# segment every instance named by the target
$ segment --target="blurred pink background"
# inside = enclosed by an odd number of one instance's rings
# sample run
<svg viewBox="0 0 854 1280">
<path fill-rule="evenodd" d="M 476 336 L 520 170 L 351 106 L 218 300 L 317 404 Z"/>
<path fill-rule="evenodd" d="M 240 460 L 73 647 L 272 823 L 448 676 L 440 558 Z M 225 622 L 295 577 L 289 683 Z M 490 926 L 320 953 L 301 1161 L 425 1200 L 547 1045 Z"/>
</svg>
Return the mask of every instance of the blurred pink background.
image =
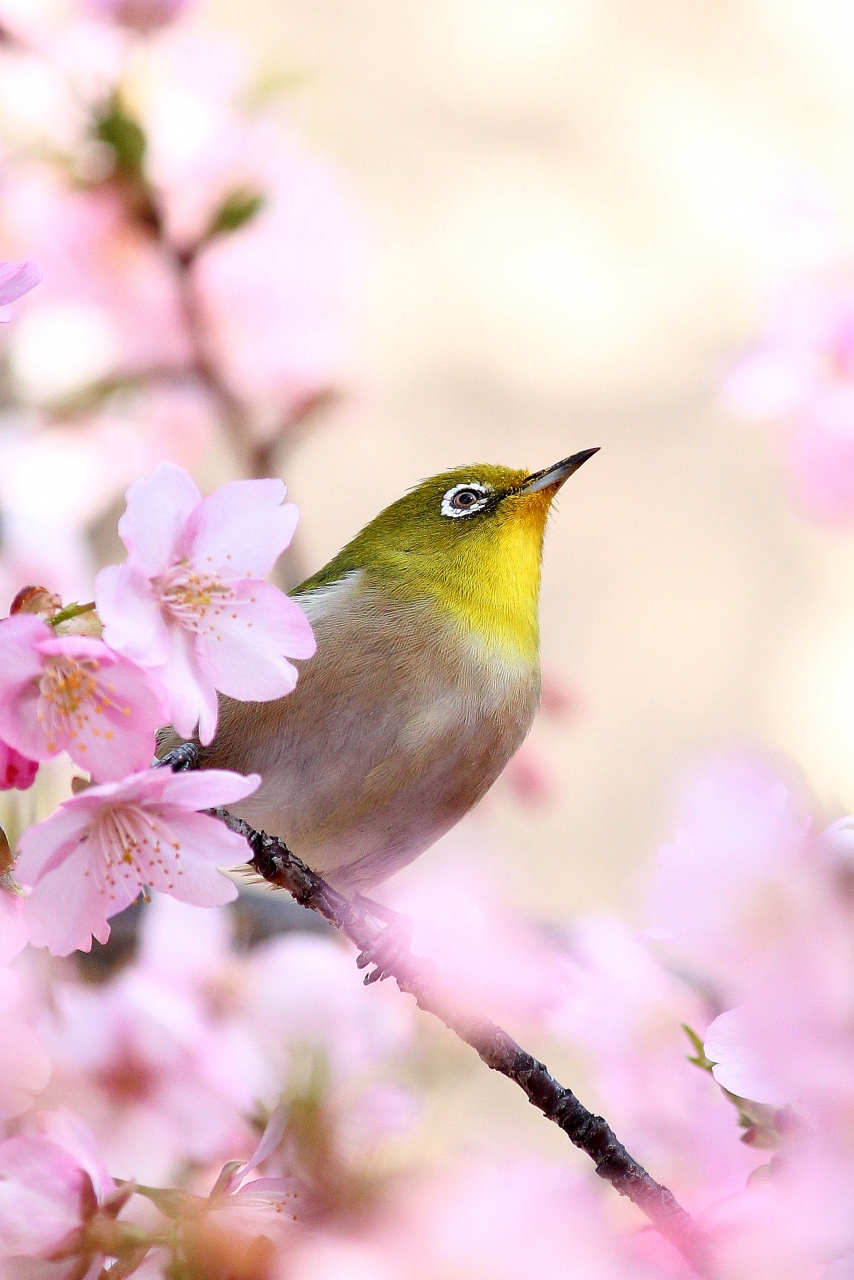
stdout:
<svg viewBox="0 0 854 1280">
<path fill-rule="evenodd" d="M 603 449 L 565 491 L 547 537 L 542 603 L 543 663 L 572 690 L 573 715 L 537 724 L 533 741 L 557 777 L 550 804 L 521 808 L 500 792 L 487 805 L 500 828 L 502 875 L 538 912 L 556 918 L 589 906 L 630 902 L 636 874 L 668 827 L 672 786 L 686 764 L 721 744 L 759 739 L 794 756 L 833 813 L 854 807 L 854 606 L 851 601 L 854 537 L 802 518 L 771 441 L 722 407 L 718 387 L 728 365 L 763 325 L 767 293 L 811 248 L 799 223 L 785 216 L 795 193 L 818 191 L 848 243 L 854 218 L 851 130 L 854 113 L 854 13 L 832 0 L 671 0 L 349 0 L 348 4 L 286 0 L 214 0 L 209 16 L 250 42 L 265 67 L 291 75 L 300 129 L 328 155 L 337 156 L 370 232 L 372 259 L 353 397 L 289 455 L 284 472 L 303 514 L 299 541 L 305 566 L 314 569 L 378 509 L 424 475 L 472 459 L 538 467 L 584 446 Z M 444 858 L 466 856 L 457 838 Z"/>
</svg>

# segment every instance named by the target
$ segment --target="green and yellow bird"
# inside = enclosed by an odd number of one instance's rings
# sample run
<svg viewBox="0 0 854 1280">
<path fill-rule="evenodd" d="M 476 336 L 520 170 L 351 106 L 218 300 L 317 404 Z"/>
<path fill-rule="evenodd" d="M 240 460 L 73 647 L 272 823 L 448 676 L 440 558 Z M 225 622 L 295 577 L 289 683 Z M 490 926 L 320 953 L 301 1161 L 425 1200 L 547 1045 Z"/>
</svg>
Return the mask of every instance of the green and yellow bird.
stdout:
<svg viewBox="0 0 854 1280">
<path fill-rule="evenodd" d="M 317 653 L 303 668 L 295 691 L 277 702 L 249 703 L 222 698 L 216 740 L 200 750 L 200 766 L 261 773 L 262 786 L 233 810 L 256 828 L 282 838 L 293 852 L 340 890 L 365 892 L 411 861 L 462 818 L 489 789 L 529 732 L 540 698 L 538 598 L 543 537 L 549 507 L 560 486 L 598 449 L 588 449 L 534 474 L 493 465 L 463 466 L 429 479 L 380 513 L 322 569 L 292 592 L 311 621 L 317 641 Z"/>
</svg>

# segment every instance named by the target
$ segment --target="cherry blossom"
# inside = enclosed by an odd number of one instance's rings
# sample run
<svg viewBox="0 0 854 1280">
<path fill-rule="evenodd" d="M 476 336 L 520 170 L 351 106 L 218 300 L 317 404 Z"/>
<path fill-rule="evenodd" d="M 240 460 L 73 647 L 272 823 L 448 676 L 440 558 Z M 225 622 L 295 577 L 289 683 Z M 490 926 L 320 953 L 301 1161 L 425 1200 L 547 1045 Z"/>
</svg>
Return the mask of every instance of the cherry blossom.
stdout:
<svg viewBox="0 0 854 1280">
<path fill-rule="evenodd" d="M 285 488 L 280 480 L 232 481 L 203 499 L 192 479 L 179 467 L 162 462 L 148 479 L 135 480 L 127 492 L 127 509 L 118 528 L 129 553 L 127 563 L 100 571 L 94 589 L 107 643 L 130 658 L 151 668 L 167 688 L 173 725 L 183 737 L 191 737 L 197 725 L 202 744 L 212 741 L 218 718 L 217 691 L 245 700 L 266 701 L 286 695 L 296 685 L 297 671 L 287 658 L 310 658 L 316 649 L 310 625 L 298 605 L 263 579 L 292 538 L 297 520 L 296 506 L 283 503 Z"/>
<path fill-rule="evenodd" d="M 427 872 L 392 898 L 394 907 L 415 922 L 413 948 L 431 961 L 432 979 L 444 1000 L 472 1015 L 484 1014 L 499 1020 L 520 1019 L 538 1025 L 559 1002 L 565 986 L 554 947 L 498 897 L 494 887 L 484 875 L 478 877 L 451 862 L 452 870 Z M 444 840 L 445 847 L 464 855 L 459 836 L 451 832 Z"/>
<path fill-rule="evenodd" d="M 97 1274 L 104 1262 L 103 1229 L 87 1239 L 87 1228 L 98 1215 L 110 1223 L 127 1200 L 131 1188 L 118 1190 L 103 1164 L 93 1135 L 74 1113 L 64 1109 L 45 1114 L 28 1129 L 0 1144 L 0 1250 L 5 1257 L 73 1260 L 65 1270 L 57 1271 L 57 1275 Z"/>
<path fill-rule="evenodd" d="M 168 714 L 164 694 L 148 672 L 109 649 L 102 641 L 86 636 L 57 634 L 48 624 L 32 614 L 21 613 L 0 622 L 0 735 L 18 751 L 35 759 L 47 759 L 66 749 L 71 758 L 100 780 L 115 780 L 150 763 L 155 749 L 155 731 L 166 722 Z"/>
<path fill-rule="evenodd" d="M 550 1029 L 587 1054 L 590 1063 L 594 1106 L 600 1108 L 630 1148 L 652 1165 L 685 1202 L 705 1207 L 711 1197 L 738 1192 L 763 1156 L 740 1143 L 735 1112 L 709 1075 L 690 1062 L 691 1051 L 684 1025 L 702 1034 L 711 1017 L 703 996 L 662 966 L 648 942 L 616 919 L 603 917 L 580 920 L 566 936 L 564 996 L 547 1021 Z"/>
<path fill-rule="evenodd" d="M 799 867 L 809 826 L 797 796 L 761 758 L 747 755 L 715 759 L 688 779 L 682 793 L 677 838 L 661 847 L 650 894 L 653 935 L 675 949 L 696 971 L 713 973 L 727 1003 L 734 1002 L 744 982 L 764 955 L 772 964 L 784 937 L 789 907 L 801 892 Z"/>
<path fill-rule="evenodd" d="M 339 1087 L 361 1076 L 384 1059 L 403 1053 L 414 1038 L 412 1008 L 395 999 L 393 991 L 376 986 L 366 1002 L 361 977 L 345 950 L 324 938 L 298 935 L 271 940 L 255 949 L 249 959 L 245 998 L 246 1017 L 258 1041 L 274 1063 L 287 1073 L 294 1044 L 310 1045 L 322 1054 L 333 1083 Z"/>
<path fill-rule="evenodd" d="M 732 410 L 747 421 L 766 421 L 778 428 L 777 446 L 787 465 L 798 498 L 808 514 L 828 522 L 850 522 L 854 513 L 854 283 L 850 272 L 840 267 L 836 271 L 796 278 L 783 288 L 773 303 L 766 331 L 756 344 L 735 363 L 724 383 L 724 400 Z"/>
<path fill-rule="evenodd" d="M 24 906 L 31 942 L 64 956 L 76 949 L 90 950 L 92 936 L 104 943 L 109 935 L 108 919 L 133 902 L 144 885 L 187 902 L 208 906 L 234 899 L 237 889 L 217 868 L 235 866 L 248 860 L 246 842 L 214 818 L 197 811 L 243 799 L 257 788 L 261 778 L 214 770 L 193 774 L 172 774 L 169 770 L 148 769 L 118 781 L 92 787 L 64 802 L 56 813 L 23 833 L 15 874 L 31 891 Z"/>
<path fill-rule="evenodd" d="M 42 273 L 34 261 L 28 260 L 22 263 L 0 262 L 0 323 L 8 323 L 14 318 L 10 304 L 34 288 L 42 279 Z"/>
<path fill-rule="evenodd" d="M 179 1178 L 182 1165 L 188 1158 L 200 1164 L 219 1163 L 235 1151 L 250 1150 L 251 1130 L 245 1119 L 261 1101 L 274 1101 L 282 1084 L 273 1082 L 260 1052 L 235 1041 L 228 1023 L 216 1019 L 199 994 L 135 964 L 100 986 L 63 982 L 54 986 L 54 1009 L 38 1028 L 55 1065 L 51 1093 L 79 1112 L 93 1128 L 114 1173 L 161 1185 Z"/>
<path fill-rule="evenodd" d="M 253 1274 L 252 1261 L 273 1251 L 263 1243 L 284 1244 L 284 1234 L 296 1220 L 303 1193 L 299 1181 L 295 1177 L 263 1176 L 246 1181 L 249 1174 L 275 1154 L 284 1136 L 287 1117 L 286 1107 L 280 1104 L 273 1112 L 256 1149 L 247 1161 L 231 1160 L 224 1166 L 208 1199 L 208 1206 L 203 1213 L 194 1215 L 183 1225 L 182 1244 L 194 1272 L 208 1274 L 213 1259 L 231 1274 Z M 261 1273 L 268 1269 L 262 1265 Z"/>
<path fill-rule="evenodd" d="M 38 762 L 24 756 L 12 747 L 0 740 L 0 790 L 16 789 L 25 790 L 31 786 L 35 778 L 38 768 Z"/>
</svg>

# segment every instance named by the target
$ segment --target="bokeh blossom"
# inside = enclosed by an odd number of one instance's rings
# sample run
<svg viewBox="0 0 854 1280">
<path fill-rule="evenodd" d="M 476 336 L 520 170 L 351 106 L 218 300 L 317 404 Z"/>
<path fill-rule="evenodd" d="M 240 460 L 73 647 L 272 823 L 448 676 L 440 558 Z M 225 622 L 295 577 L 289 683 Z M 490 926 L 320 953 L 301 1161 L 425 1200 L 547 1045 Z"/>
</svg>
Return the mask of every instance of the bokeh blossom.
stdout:
<svg viewBox="0 0 854 1280">
<path fill-rule="evenodd" d="M 232 803 L 254 792 L 260 781 L 257 775 L 242 776 L 217 770 L 193 775 L 173 775 L 169 771 L 149 769 L 122 780 L 92 787 L 64 802 L 55 814 L 30 828 L 22 835 L 16 873 L 24 885 L 32 888 L 24 906 L 31 941 L 59 955 L 90 948 L 92 936 L 104 943 L 110 934 L 108 919 L 135 900 L 144 885 L 191 903 L 209 906 L 235 898 L 236 887 L 217 870 L 247 861 L 247 848 L 244 840 L 199 810 Z"/>
<path fill-rule="evenodd" d="M 116 780 L 149 764 L 154 753 L 156 732 L 168 719 L 164 693 L 146 671 L 109 649 L 102 641 L 84 636 L 57 635 L 51 627 L 37 617 L 22 613 L 0 622 L 0 734 L 19 751 L 37 760 L 49 758 L 66 749 L 75 762 L 90 771 L 97 780 Z"/>
<path fill-rule="evenodd" d="M 47 1085 L 52 1073 L 52 1061 L 32 1023 L 33 1009 L 28 1007 L 27 994 L 15 971 L 0 967 L 0 1122 L 25 1114 Z M 10 931 L 6 920 L 0 933 L 0 957 L 5 963 L 25 945 L 26 935 L 14 928 Z M 0 888 L 0 897 L 7 899 L 12 896 Z"/>
<path fill-rule="evenodd" d="M 115 1174 L 163 1186 L 178 1178 L 187 1159 L 204 1166 L 244 1149 L 252 1137 L 247 1118 L 259 1102 L 274 1099 L 276 1083 L 261 1053 L 234 1037 L 231 1020 L 216 1018 L 202 1000 L 161 976 L 133 967 L 104 984 L 92 987 L 70 982 L 57 984 L 55 1007 L 45 1013 L 39 1030 L 55 1064 L 51 1093 L 76 1110 L 94 1130 Z"/>
<path fill-rule="evenodd" d="M 778 448 L 786 462 L 796 494 L 807 513 L 829 523 L 846 523 L 854 516 L 854 286 L 849 272 L 841 268 L 838 272 L 796 279 L 777 297 L 765 334 L 730 370 L 724 384 L 724 400 L 733 411 L 746 420 L 770 423 L 777 428 Z"/>
<path fill-rule="evenodd" d="M 39 1258 L 67 1264 L 54 1273 L 62 1277 L 97 1274 L 104 1262 L 103 1233 L 89 1232 L 97 1215 L 111 1223 L 131 1193 L 117 1188 L 103 1163 L 92 1134 L 72 1112 L 65 1110 L 43 1114 L 30 1131 L 11 1138 L 0 1145 L 0 1250 L 6 1258 Z"/>
<path fill-rule="evenodd" d="M 189 8 L 193 0 L 86 0 L 86 4 L 93 15 L 145 33 L 149 32 L 172 21 Z"/>
<path fill-rule="evenodd" d="M 168 690 L 172 723 L 183 738 L 191 737 L 197 725 L 202 744 L 212 741 L 218 719 L 217 691 L 245 700 L 263 701 L 281 697 L 295 687 L 298 672 L 287 659 L 311 657 L 315 646 L 310 626 L 300 607 L 264 579 L 291 540 L 298 519 L 296 506 L 283 503 L 285 488 L 281 481 L 237 481 L 224 485 L 203 500 L 194 482 L 179 468 L 163 462 L 149 479 L 136 481 L 128 491 L 126 511 L 118 527 L 129 553 L 127 564 L 103 569 L 96 580 L 96 600 L 106 640 L 112 647 L 152 669 Z"/>
</svg>

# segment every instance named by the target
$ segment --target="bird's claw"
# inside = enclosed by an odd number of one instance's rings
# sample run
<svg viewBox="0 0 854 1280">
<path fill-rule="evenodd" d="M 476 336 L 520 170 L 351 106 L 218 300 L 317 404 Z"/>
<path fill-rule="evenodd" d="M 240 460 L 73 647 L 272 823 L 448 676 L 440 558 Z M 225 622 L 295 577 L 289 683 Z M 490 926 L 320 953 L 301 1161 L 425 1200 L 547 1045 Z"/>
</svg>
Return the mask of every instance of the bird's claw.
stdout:
<svg viewBox="0 0 854 1280">
<path fill-rule="evenodd" d="M 190 742 L 183 742 L 169 751 L 160 759 L 156 761 L 155 767 L 164 767 L 169 768 L 174 772 L 192 771 L 199 769 L 199 749 L 196 743 Z"/>
<path fill-rule="evenodd" d="M 395 969 L 399 962 L 410 953 L 414 925 L 410 917 L 360 897 L 360 904 L 383 923 L 383 927 L 374 942 L 360 952 L 356 960 L 357 968 L 364 969 L 374 965 L 373 969 L 365 975 L 364 984 L 370 985 L 394 974 Z"/>
</svg>

